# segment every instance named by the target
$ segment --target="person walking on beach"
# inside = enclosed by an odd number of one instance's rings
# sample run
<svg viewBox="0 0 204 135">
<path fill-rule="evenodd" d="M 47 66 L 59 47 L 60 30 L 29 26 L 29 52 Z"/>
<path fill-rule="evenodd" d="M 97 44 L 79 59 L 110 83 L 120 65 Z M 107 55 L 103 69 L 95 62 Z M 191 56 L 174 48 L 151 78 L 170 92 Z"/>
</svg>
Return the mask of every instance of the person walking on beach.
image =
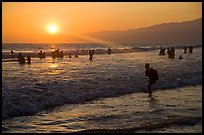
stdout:
<svg viewBox="0 0 204 135">
<path fill-rule="evenodd" d="M 145 69 L 145 74 L 148 78 L 149 76 L 148 87 L 149 97 L 153 96 L 152 95 L 152 92 L 151 87 L 154 83 L 155 84 L 158 79 L 158 75 L 157 70 L 156 70 L 152 68 L 151 68 L 149 63 L 146 63 L 145 66 L 146 71 Z"/>
</svg>

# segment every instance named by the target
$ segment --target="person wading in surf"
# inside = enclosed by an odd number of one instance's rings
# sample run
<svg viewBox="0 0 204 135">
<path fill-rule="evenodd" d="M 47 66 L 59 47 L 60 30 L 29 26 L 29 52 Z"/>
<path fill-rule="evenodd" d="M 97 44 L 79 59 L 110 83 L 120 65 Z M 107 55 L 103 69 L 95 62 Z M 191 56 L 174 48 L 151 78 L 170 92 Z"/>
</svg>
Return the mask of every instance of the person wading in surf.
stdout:
<svg viewBox="0 0 204 135">
<path fill-rule="evenodd" d="M 152 92 L 151 87 L 154 83 L 155 84 L 158 79 L 158 75 L 157 70 L 156 70 L 152 68 L 151 68 L 149 63 L 146 63 L 145 66 L 146 71 L 145 69 L 145 75 L 149 77 L 148 84 L 149 82 L 148 87 L 149 97 L 152 96 Z"/>
</svg>

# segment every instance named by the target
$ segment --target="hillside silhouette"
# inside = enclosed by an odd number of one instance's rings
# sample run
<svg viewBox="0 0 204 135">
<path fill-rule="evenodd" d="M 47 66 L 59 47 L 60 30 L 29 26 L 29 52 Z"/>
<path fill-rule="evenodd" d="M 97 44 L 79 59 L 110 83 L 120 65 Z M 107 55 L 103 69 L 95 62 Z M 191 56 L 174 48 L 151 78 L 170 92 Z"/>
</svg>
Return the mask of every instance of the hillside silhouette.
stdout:
<svg viewBox="0 0 204 135">
<path fill-rule="evenodd" d="M 163 43 L 161 42 L 168 43 L 202 43 L 202 18 L 201 18 L 190 21 L 180 22 L 181 23 L 176 22 L 164 23 L 143 28 L 127 30 L 128 31 L 104 31 L 91 33 L 87 33 L 87 35 L 92 37 L 110 41 L 115 42 L 136 42 L 155 43 Z"/>
</svg>

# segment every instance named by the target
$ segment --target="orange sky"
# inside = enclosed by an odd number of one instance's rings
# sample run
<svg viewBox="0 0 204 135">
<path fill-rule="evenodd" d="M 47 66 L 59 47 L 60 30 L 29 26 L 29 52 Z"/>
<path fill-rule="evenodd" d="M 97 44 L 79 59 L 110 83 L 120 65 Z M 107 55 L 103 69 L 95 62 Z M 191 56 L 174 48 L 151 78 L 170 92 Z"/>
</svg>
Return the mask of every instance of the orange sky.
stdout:
<svg viewBox="0 0 204 135">
<path fill-rule="evenodd" d="M 63 3 L 61 2 L 57 3 L 39 2 L 2 2 L 2 42 L 32 42 L 36 43 L 47 42 L 45 43 L 55 42 L 59 43 L 64 42 L 80 42 L 80 40 L 74 40 L 72 36 L 82 33 L 102 31 L 111 30 L 124 30 L 133 29 L 150 26 L 155 24 L 173 22 L 179 22 L 191 20 L 203 17 L 202 16 L 202 2 L 159 2 L 161 3 L 155 2 L 67 2 Z M 52 23 L 58 25 L 58 32 L 53 34 L 47 30 L 48 25 Z"/>
</svg>

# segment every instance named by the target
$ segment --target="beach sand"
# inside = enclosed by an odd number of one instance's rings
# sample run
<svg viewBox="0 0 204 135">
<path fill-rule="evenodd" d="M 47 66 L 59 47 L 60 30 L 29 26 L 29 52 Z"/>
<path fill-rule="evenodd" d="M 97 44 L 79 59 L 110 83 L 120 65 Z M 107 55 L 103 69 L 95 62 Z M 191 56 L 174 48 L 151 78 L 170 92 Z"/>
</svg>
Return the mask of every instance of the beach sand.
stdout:
<svg viewBox="0 0 204 135">
<path fill-rule="evenodd" d="M 12 119 L 6 120 L 2 122 L 3 133 L 12 133 L 21 132 L 19 133 L 34 132 L 40 133 L 49 132 L 66 132 L 64 133 L 77 132 L 83 133 L 86 132 L 90 132 L 94 133 L 99 132 L 105 132 L 103 133 L 112 132 L 116 133 L 120 132 L 141 133 L 202 133 L 202 85 L 196 86 L 190 86 L 173 89 L 159 90 L 153 92 L 153 97 L 148 97 L 148 93 L 134 93 L 112 98 L 113 97 L 99 99 L 95 101 L 88 102 L 81 104 L 66 105 L 58 107 L 50 111 L 46 111 L 42 112 L 37 115 L 33 116 L 17 117 Z"/>
<path fill-rule="evenodd" d="M 138 119 L 132 118 L 136 116 L 130 116 L 133 117 L 128 119 L 133 124 L 127 124 L 126 127 L 122 126 L 120 128 L 110 129 L 98 129 L 92 130 L 94 129 L 82 131 L 83 132 L 122 132 L 145 133 L 202 133 L 202 86 L 189 86 L 191 87 L 186 87 L 174 89 L 162 90 L 155 91 L 152 98 L 147 98 L 147 93 L 135 93 L 130 95 L 126 95 L 121 97 L 116 102 L 124 102 L 122 103 L 117 103 L 124 105 L 130 103 L 135 105 L 129 107 L 132 107 L 136 110 L 142 110 L 132 113 L 137 115 Z M 109 103 L 112 101 L 108 101 Z"/>
</svg>

